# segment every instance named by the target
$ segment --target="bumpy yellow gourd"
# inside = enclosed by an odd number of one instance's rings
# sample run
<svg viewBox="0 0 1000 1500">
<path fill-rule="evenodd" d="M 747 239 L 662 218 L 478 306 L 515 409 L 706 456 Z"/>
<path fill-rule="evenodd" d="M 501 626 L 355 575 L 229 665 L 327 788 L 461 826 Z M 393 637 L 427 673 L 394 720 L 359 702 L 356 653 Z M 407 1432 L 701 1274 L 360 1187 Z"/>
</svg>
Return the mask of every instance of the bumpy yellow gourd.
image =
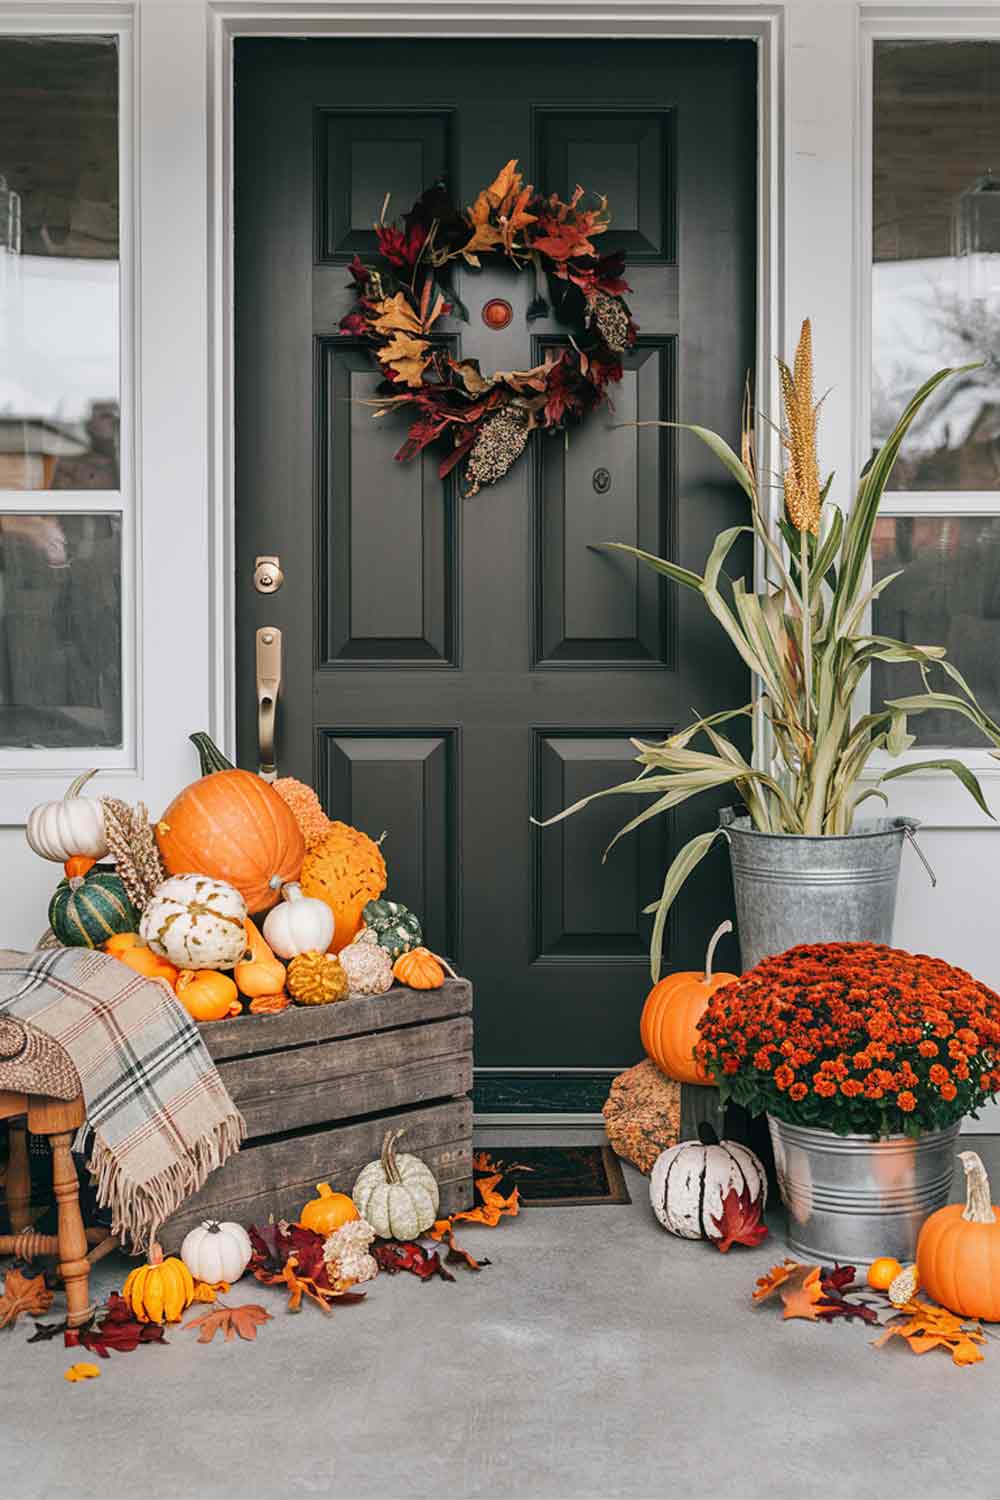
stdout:
<svg viewBox="0 0 1000 1500">
<path fill-rule="evenodd" d="M 161 1247 L 154 1243 L 150 1249 L 149 1263 L 134 1269 L 125 1280 L 122 1295 L 139 1321 L 152 1323 L 177 1322 L 194 1298 L 194 1280 L 186 1265 L 176 1257 L 164 1258 Z"/>
<path fill-rule="evenodd" d="M 345 999 L 349 991 L 348 977 L 338 959 L 332 955 L 314 951 L 302 954 L 292 959 L 288 967 L 286 982 L 289 993 L 299 1002 L 305 1004 L 325 1004 Z"/>
</svg>

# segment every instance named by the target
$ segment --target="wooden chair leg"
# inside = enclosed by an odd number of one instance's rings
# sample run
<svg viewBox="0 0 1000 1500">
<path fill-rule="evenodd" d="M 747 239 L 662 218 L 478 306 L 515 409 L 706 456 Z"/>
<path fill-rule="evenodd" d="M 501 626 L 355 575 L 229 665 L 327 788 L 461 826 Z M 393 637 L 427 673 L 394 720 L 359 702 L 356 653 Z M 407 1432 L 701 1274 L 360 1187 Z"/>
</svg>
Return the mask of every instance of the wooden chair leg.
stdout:
<svg viewBox="0 0 1000 1500">
<path fill-rule="evenodd" d="M 21 1119 L 11 1121 L 9 1127 L 9 1152 L 6 1191 L 8 1214 L 12 1233 L 17 1234 L 29 1228 L 31 1224 L 30 1205 L 30 1172 L 25 1121 Z"/>
<path fill-rule="evenodd" d="M 85 1322 L 90 1314 L 88 1242 L 79 1204 L 79 1183 L 71 1152 L 72 1132 L 66 1131 L 49 1136 L 53 1160 L 53 1185 L 58 1211 L 59 1272 L 65 1284 L 69 1326 L 77 1326 Z"/>
</svg>

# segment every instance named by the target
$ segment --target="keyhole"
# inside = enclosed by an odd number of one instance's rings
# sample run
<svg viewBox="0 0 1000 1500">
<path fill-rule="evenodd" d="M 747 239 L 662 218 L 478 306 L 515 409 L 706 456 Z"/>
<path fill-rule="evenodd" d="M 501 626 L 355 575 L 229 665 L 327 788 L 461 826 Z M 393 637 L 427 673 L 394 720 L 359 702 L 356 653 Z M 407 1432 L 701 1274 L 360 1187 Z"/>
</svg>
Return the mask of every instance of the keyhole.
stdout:
<svg viewBox="0 0 1000 1500">
<path fill-rule="evenodd" d="M 612 477 L 609 470 L 604 467 L 598 467 L 593 471 L 592 480 L 594 490 L 599 494 L 605 494 L 610 490 L 612 483 Z"/>
</svg>

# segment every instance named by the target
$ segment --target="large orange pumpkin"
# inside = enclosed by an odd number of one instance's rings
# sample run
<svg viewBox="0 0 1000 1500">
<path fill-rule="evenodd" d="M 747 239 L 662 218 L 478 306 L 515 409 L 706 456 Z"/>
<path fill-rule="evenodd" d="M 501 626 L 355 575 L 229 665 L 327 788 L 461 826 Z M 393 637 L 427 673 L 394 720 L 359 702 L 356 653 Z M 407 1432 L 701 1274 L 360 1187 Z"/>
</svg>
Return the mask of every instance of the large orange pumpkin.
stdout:
<svg viewBox="0 0 1000 1500">
<path fill-rule="evenodd" d="M 647 995 L 640 1022 L 641 1042 L 648 1056 L 668 1077 L 687 1084 L 710 1084 L 714 1079 L 696 1063 L 692 1050 L 699 1037 L 697 1025 L 714 991 L 735 981 L 739 977 L 731 973 L 712 974 L 712 964 L 717 943 L 724 934 L 732 931 L 732 922 L 727 920 L 717 928 L 708 945 L 704 972 L 688 971 L 673 974 L 659 981 Z"/>
<path fill-rule="evenodd" d="M 963 1317 L 1000 1322 L 1000 1210 L 992 1204 L 988 1177 L 979 1156 L 973 1151 L 958 1152 L 966 1175 L 966 1202 L 950 1204 L 930 1215 L 921 1227 L 916 1250 L 917 1279 L 920 1285 L 933 1299 L 952 1312 Z"/>
<path fill-rule="evenodd" d="M 218 771 L 193 782 L 174 799 L 156 827 L 156 838 L 165 867 L 170 874 L 199 873 L 227 883 L 238 889 L 251 913 L 267 910 L 279 899 L 282 885 L 298 879 L 305 850 L 302 833 L 289 807 L 267 782 L 250 772 L 235 769 Z"/>
</svg>

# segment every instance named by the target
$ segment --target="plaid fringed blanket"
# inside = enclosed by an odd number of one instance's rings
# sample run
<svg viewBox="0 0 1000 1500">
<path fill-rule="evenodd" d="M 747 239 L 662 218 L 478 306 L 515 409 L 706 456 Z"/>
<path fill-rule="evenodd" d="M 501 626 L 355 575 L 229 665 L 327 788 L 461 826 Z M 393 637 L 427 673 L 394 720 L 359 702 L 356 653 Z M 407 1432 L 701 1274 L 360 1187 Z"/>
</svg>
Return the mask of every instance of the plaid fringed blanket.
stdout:
<svg viewBox="0 0 1000 1500">
<path fill-rule="evenodd" d="M 112 957 L 88 949 L 58 948 L 26 954 L 0 950 L 0 1013 L 31 1023 L 66 1049 L 79 1074 L 94 1146 L 88 1165 L 96 1184 L 99 1204 L 112 1209 L 112 1231 L 127 1236 L 135 1249 L 145 1248 L 159 1226 L 236 1150 L 246 1135 L 245 1122 L 229 1096 L 192 1020 L 158 981 L 146 979 Z"/>
</svg>

